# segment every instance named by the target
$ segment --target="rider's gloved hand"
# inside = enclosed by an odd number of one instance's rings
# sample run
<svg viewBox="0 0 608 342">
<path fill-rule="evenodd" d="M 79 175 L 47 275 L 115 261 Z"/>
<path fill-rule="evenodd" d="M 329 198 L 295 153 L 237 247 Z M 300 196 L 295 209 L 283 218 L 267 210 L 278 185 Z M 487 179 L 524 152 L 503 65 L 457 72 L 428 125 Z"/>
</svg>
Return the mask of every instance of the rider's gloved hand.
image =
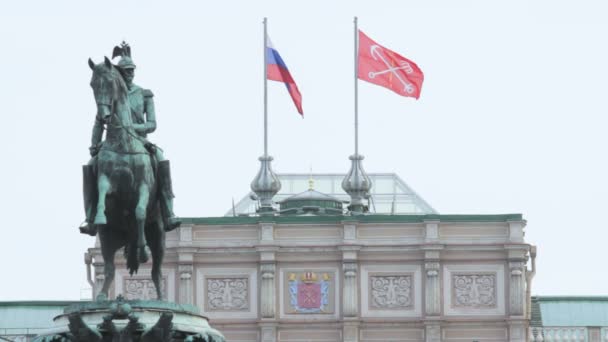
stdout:
<svg viewBox="0 0 608 342">
<path fill-rule="evenodd" d="M 89 147 L 89 151 L 92 158 L 93 157 L 97 155 L 99 151 L 99 147 L 98 145 L 94 145 Z"/>
</svg>

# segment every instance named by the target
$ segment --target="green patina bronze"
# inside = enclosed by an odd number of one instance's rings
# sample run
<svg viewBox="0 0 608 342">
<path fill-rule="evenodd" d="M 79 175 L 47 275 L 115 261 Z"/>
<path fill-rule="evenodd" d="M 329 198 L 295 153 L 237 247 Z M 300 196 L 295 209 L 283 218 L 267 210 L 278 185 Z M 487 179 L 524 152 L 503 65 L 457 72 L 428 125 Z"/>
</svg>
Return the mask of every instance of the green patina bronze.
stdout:
<svg viewBox="0 0 608 342">
<path fill-rule="evenodd" d="M 150 247 L 152 255 L 152 279 L 156 287 L 158 298 L 163 299 L 160 289 L 161 269 L 165 246 L 165 232 L 176 228 L 180 223 L 173 213 L 173 205 L 169 161 L 165 159 L 160 148 L 149 141 L 146 136 L 156 130 L 156 117 L 152 92 L 133 84 L 135 65 L 132 60 L 130 47 L 125 42 L 120 46 L 115 47 L 113 57 L 122 57 L 116 66 L 106 57 L 103 63 L 95 64 L 89 58 L 89 65 L 93 73 L 90 85 L 93 89 L 97 109 L 90 150 L 92 158 L 84 168 L 84 194 L 86 221 L 80 231 L 92 235 L 99 234 L 104 262 L 104 283 L 97 300 L 106 300 L 115 273 L 114 256 L 116 251 L 124 247 L 128 271 L 132 274 L 137 272 L 140 264 L 148 260 L 146 246 Z M 105 140 L 101 140 L 105 131 Z"/>
<path fill-rule="evenodd" d="M 195 321 L 207 321 L 206 317 L 200 315 L 198 309 L 193 306 L 156 301 L 126 301 L 121 295 L 114 301 L 76 303 L 64 309 L 64 314 L 57 316 L 56 320 L 67 320 L 67 331 L 55 332 L 48 333 L 37 337 L 33 342 L 101 342 L 105 341 L 120 342 L 224 342 L 225 338 L 220 332 L 206 325 L 193 329 L 189 325 Z M 99 324 L 90 324 L 94 322 Z"/>
</svg>

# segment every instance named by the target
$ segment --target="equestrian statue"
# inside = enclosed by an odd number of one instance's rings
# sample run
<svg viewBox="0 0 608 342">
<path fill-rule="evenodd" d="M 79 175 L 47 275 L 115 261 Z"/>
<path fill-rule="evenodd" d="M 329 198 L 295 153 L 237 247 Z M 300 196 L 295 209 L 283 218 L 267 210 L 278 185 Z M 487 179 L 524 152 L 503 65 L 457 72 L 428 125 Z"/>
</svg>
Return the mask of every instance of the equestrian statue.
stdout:
<svg viewBox="0 0 608 342">
<path fill-rule="evenodd" d="M 161 269 L 165 246 L 165 233 L 180 226 L 180 221 L 173 213 L 173 193 L 171 183 L 169 161 L 164 158 L 162 150 L 147 139 L 147 135 L 155 131 L 157 125 L 152 91 L 133 84 L 135 65 L 132 60 L 130 46 L 124 42 L 114 48 L 112 58 L 121 57 L 116 66 L 106 56 L 103 63 L 95 64 L 90 58 L 88 63 L 93 73 L 90 84 L 93 90 L 97 109 L 90 148 L 91 160 L 83 168 L 84 197 L 86 220 L 80 228 L 81 233 L 99 236 L 104 264 L 105 280 L 96 300 L 107 300 L 109 287 L 114 279 L 115 271 L 114 256 L 116 251 L 123 247 L 130 275 L 137 273 L 140 264 L 148 261 L 147 245 L 152 255 L 152 278 L 159 300 L 163 299 L 160 284 L 162 276 Z M 103 131 L 106 137 L 102 142 Z"/>
</svg>

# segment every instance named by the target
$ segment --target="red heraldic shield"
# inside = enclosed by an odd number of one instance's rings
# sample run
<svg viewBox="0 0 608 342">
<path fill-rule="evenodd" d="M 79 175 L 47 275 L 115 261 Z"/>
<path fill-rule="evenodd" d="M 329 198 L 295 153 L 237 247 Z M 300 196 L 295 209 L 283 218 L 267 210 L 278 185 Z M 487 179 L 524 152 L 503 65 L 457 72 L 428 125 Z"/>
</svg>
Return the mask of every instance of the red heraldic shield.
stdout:
<svg viewBox="0 0 608 342">
<path fill-rule="evenodd" d="M 358 69 L 358 78 L 366 81 L 389 89 L 403 96 L 419 98 L 424 77 L 423 73 L 416 64 L 404 57 L 378 44 L 359 30 Z"/>
<path fill-rule="evenodd" d="M 321 307 L 321 285 L 318 283 L 299 283 L 298 286 L 298 296 L 297 294 L 298 305 L 300 308 L 309 309 L 316 309 Z"/>
</svg>

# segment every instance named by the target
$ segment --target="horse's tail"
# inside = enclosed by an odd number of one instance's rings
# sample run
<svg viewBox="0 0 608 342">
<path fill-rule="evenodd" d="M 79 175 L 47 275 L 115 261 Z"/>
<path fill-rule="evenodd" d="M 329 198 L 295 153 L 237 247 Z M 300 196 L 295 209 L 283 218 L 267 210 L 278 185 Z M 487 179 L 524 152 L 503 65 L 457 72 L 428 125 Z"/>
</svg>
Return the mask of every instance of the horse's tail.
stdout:
<svg viewBox="0 0 608 342">
<path fill-rule="evenodd" d="M 134 273 L 137 274 L 138 270 L 140 262 L 139 262 L 137 250 L 137 239 L 132 239 L 125 247 L 124 254 L 125 252 L 125 257 L 127 261 L 127 268 L 131 277 Z"/>
</svg>

